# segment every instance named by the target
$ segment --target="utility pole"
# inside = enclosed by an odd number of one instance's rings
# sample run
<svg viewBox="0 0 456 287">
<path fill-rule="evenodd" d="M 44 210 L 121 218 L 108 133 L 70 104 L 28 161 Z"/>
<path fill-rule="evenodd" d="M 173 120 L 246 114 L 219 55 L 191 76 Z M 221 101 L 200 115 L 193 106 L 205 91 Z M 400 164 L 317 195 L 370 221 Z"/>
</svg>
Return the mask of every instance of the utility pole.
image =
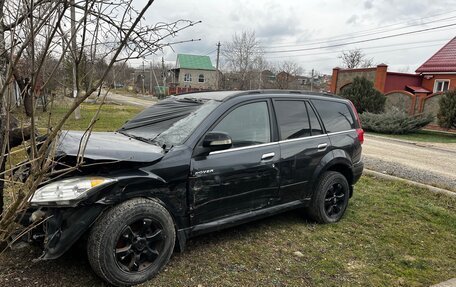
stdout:
<svg viewBox="0 0 456 287">
<path fill-rule="evenodd" d="M 259 88 L 257 88 L 261 90 L 262 86 L 262 73 L 263 73 L 261 69 L 260 68 L 259 77 Z"/>
<path fill-rule="evenodd" d="M 149 80 L 150 81 L 149 86 L 149 92 L 152 96 L 153 92 L 153 80 L 152 75 L 153 65 L 152 61 L 148 62 L 150 63 Z"/>
<path fill-rule="evenodd" d="M 78 99 L 79 94 L 78 75 L 77 76 L 78 71 L 77 66 L 78 66 L 77 51 L 76 25 L 76 17 L 75 0 L 71 0 L 70 4 L 71 6 L 70 12 L 71 20 L 70 28 L 71 30 L 71 35 L 72 39 L 71 39 L 73 62 L 72 76 L 73 84 L 73 97 L 76 102 L 77 97 Z M 76 121 L 77 119 L 78 121 L 81 117 L 80 111 L 80 107 L 78 106 L 74 112 Z"/>
<path fill-rule="evenodd" d="M 221 45 L 219 41 L 217 45 L 217 50 L 216 67 L 216 90 L 219 90 L 219 65 L 220 53 L 220 49 Z"/>
<path fill-rule="evenodd" d="M 311 81 L 310 85 L 311 83 L 310 90 L 313 91 L 313 87 L 314 75 L 314 69 L 312 69 L 311 76 Z"/>
<path fill-rule="evenodd" d="M 142 67 L 143 65 L 142 81 L 142 93 L 144 96 L 145 92 L 145 60 L 143 57 Z"/>
<path fill-rule="evenodd" d="M 164 60 L 164 57 L 162 57 L 162 75 L 163 85 L 165 88 L 166 84 L 166 72 Z"/>
</svg>

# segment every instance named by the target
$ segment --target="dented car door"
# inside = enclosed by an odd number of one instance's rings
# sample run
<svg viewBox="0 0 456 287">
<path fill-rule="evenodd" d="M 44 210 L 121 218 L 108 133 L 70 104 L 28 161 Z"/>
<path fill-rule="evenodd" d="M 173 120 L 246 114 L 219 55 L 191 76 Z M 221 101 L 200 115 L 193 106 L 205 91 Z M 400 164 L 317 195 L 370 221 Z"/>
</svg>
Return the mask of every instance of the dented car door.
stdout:
<svg viewBox="0 0 456 287">
<path fill-rule="evenodd" d="M 278 142 L 274 141 L 271 134 L 272 121 L 271 114 L 271 105 L 267 100 L 239 104 L 224 114 L 213 126 L 210 130 L 227 133 L 232 139 L 233 145 L 230 149 L 212 152 L 203 158 L 193 158 L 191 164 L 191 174 L 189 184 L 192 215 L 191 213 L 192 224 L 201 224 L 219 218 L 227 217 L 245 212 L 270 206 L 278 201 L 279 175 L 277 163 L 280 158 L 280 148 Z"/>
</svg>

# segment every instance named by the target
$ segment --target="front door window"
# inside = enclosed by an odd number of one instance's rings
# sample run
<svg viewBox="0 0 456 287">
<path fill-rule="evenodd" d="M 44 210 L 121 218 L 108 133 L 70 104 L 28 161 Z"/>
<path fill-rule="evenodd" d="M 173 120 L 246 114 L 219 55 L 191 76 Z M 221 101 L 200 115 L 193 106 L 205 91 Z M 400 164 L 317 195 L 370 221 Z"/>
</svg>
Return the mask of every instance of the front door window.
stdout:
<svg viewBox="0 0 456 287">
<path fill-rule="evenodd" d="M 255 102 L 257 103 L 252 103 L 241 106 L 233 110 L 220 121 L 213 130 L 214 131 L 227 133 L 232 139 L 233 147 L 241 147 L 260 144 L 269 143 L 271 139 L 270 122 L 269 117 L 268 106 L 266 102 Z"/>
</svg>

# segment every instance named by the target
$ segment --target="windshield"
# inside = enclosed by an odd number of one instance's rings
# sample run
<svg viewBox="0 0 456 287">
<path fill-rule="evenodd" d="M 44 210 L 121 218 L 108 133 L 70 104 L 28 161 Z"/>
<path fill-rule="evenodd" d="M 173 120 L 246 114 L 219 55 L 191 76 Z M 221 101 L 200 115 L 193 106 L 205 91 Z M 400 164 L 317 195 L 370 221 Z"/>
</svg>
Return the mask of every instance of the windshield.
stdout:
<svg viewBox="0 0 456 287">
<path fill-rule="evenodd" d="M 178 99 L 174 97 L 160 102 L 146 109 L 124 125 L 119 131 L 124 134 L 141 140 L 158 143 L 161 146 L 171 147 L 182 144 L 202 121 L 221 103 L 212 100 L 206 101 L 202 101 L 191 99 Z"/>
</svg>

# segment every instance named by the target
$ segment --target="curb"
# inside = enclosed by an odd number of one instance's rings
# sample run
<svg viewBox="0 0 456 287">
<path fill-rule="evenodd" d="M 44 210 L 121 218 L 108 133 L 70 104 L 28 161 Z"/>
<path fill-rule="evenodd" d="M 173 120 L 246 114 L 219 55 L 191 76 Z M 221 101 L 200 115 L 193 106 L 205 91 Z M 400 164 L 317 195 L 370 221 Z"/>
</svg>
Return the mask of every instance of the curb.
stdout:
<svg viewBox="0 0 456 287">
<path fill-rule="evenodd" d="M 451 279 L 447 281 L 439 283 L 440 284 L 433 285 L 430 287 L 456 287 L 456 278 L 452 278 L 454 279 Z"/>
<path fill-rule="evenodd" d="M 396 180 L 404 182 L 410 185 L 427 189 L 432 192 L 438 194 L 444 194 L 444 195 L 456 198 L 456 192 L 440 188 L 417 182 L 402 178 L 390 175 L 385 174 L 375 171 L 367 169 L 364 169 L 363 174 L 378 177 L 383 179 L 392 180 Z"/>
</svg>

